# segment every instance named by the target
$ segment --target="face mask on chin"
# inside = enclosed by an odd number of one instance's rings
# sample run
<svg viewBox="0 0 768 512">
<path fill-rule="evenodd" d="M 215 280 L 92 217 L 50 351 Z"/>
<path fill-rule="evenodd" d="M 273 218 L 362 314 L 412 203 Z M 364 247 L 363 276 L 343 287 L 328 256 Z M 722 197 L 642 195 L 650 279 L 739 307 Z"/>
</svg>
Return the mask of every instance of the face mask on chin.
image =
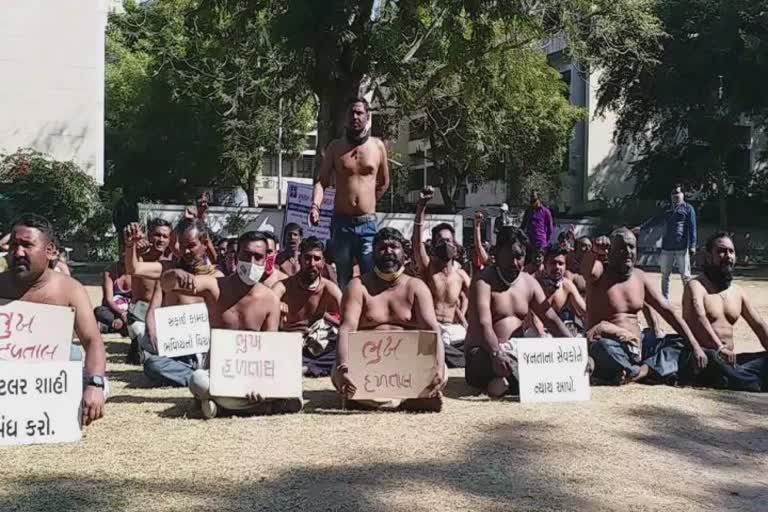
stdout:
<svg viewBox="0 0 768 512">
<path fill-rule="evenodd" d="M 377 276 L 381 279 L 388 282 L 392 282 L 398 279 L 403 274 L 404 270 L 403 262 L 394 257 L 385 257 L 375 260 L 374 270 Z"/>
<path fill-rule="evenodd" d="M 356 132 L 350 128 L 346 128 L 345 133 L 346 138 L 349 143 L 358 146 L 364 144 L 369 138 L 369 133 L 367 129 L 365 129 L 361 132 Z"/>
<path fill-rule="evenodd" d="M 237 261 L 237 272 L 238 276 L 243 283 L 249 286 L 255 286 L 261 279 L 265 272 L 265 266 L 261 266 L 245 261 Z"/>
</svg>

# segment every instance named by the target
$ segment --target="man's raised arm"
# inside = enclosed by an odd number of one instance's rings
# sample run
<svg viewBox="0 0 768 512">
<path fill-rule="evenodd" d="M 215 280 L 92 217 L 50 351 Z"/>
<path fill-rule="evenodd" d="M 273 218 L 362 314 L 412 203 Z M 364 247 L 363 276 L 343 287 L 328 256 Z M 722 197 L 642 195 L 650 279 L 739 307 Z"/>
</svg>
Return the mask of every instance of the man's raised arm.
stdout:
<svg viewBox="0 0 768 512">
<path fill-rule="evenodd" d="M 188 295 L 208 298 L 217 286 L 217 278 L 214 276 L 196 276 L 180 269 L 172 269 L 163 273 L 159 283 L 163 291 L 184 295 Z"/>
<path fill-rule="evenodd" d="M 427 187 L 420 191 L 419 198 L 417 202 L 414 225 L 411 239 L 414 257 L 418 266 L 420 273 L 425 276 L 429 268 L 430 260 L 423 242 L 422 229 L 425 216 L 426 205 L 429 200 L 433 197 L 434 193 L 431 187 Z"/>
<path fill-rule="evenodd" d="M 132 275 L 142 278 L 149 279 L 159 279 L 164 269 L 164 262 L 157 261 L 153 262 L 144 262 L 140 260 L 137 254 L 137 245 L 144 237 L 140 227 L 137 223 L 131 223 L 124 229 L 125 261 L 126 273 Z"/>
</svg>

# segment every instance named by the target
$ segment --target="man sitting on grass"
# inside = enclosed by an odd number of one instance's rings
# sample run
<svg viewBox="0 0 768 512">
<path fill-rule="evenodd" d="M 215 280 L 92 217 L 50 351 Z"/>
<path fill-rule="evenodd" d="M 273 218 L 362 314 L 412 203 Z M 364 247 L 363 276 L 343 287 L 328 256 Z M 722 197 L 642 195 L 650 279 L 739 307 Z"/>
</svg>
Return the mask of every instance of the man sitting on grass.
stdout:
<svg viewBox="0 0 768 512">
<path fill-rule="evenodd" d="M 299 272 L 275 284 L 272 290 L 281 301 L 281 331 L 294 332 L 303 332 L 305 339 L 303 354 L 304 371 L 305 375 L 318 377 L 330 375 L 335 362 L 340 308 L 342 293 L 336 284 L 322 276 L 325 265 L 324 246 L 320 240 L 313 236 L 301 241 L 298 254 Z"/>
<path fill-rule="evenodd" d="M 243 234 L 238 241 L 238 261 L 236 273 L 227 277 L 204 275 L 195 275 L 180 269 L 168 270 L 161 279 L 161 286 L 165 292 L 200 297 L 206 302 L 211 328 L 265 332 L 274 332 L 279 329 L 280 303 L 276 295 L 261 282 L 267 259 L 267 241 L 263 233 L 251 231 Z M 206 369 L 197 369 L 191 377 L 189 388 L 195 398 L 200 401 L 203 417 L 207 420 L 218 415 L 220 410 L 252 415 L 298 412 L 302 407 L 302 399 L 264 399 L 254 392 L 242 397 L 219 397 L 210 395 L 210 372 Z"/>
<path fill-rule="evenodd" d="M 707 358 L 687 324 L 662 295 L 644 271 L 635 268 L 637 249 L 636 236 L 629 230 L 623 227 L 612 234 L 606 262 L 600 261 L 602 252 L 598 247 L 584 258 L 583 274 L 587 282 L 587 337 L 590 342 L 590 355 L 596 364 L 593 377 L 607 383 L 620 384 L 639 381 L 650 375 L 662 379 L 675 378 L 680 367 L 679 358 L 686 345 L 693 354 L 696 368 L 706 368 Z M 643 309 L 644 303 L 653 308 L 682 336 L 669 336 L 658 340 L 654 331 L 649 329 L 642 336 L 638 321 L 638 315 Z"/>
<path fill-rule="evenodd" d="M 534 276 L 523 271 L 528 241 L 526 236 L 520 229 L 510 226 L 503 226 L 499 231 L 496 242 L 494 264 L 479 272 L 470 289 L 468 319 L 469 325 L 465 347 L 466 355 L 466 367 L 465 376 L 467 384 L 480 389 L 493 398 L 500 397 L 507 393 L 518 394 L 519 388 L 517 373 L 517 347 L 513 338 L 523 337 L 523 326 L 530 312 L 537 315 L 552 335 L 558 337 L 570 337 L 570 333 L 548 301 L 541 287 Z"/>
<path fill-rule="evenodd" d="M 706 352 L 709 364 L 703 372 L 680 379 L 694 385 L 745 391 L 768 392 L 768 352 L 735 354 L 734 325 L 742 316 L 764 347 L 768 351 L 768 325 L 753 306 L 749 297 L 740 286 L 732 284 L 732 274 L 737 259 L 732 238 L 726 233 L 719 231 L 706 241 L 706 260 L 703 274 L 690 281 L 685 288 L 683 299 L 683 315 Z"/>
<path fill-rule="evenodd" d="M 7 271 L 0 274 L 0 299 L 16 300 L 74 308 L 75 314 L 74 329 L 85 352 L 85 361 L 83 377 L 82 422 L 87 425 L 104 415 L 104 404 L 109 391 L 106 375 L 106 358 L 104 344 L 95 319 L 89 296 L 81 283 L 68 276 L 49 269 L 49 258 L 54 252 L 54 234 L 52 226 L 46 219 L 32 214 L 20 217 L 14 224 L 10 233 Z M 82 357 L 78 347 L 73 344 L 71 358 L 78 361 Z"/>
<path fill-rule="evenodd" d="M 337 364 L 332 377 L 332 382 L 341 395 L 351 399 L 360 383 L 353 382 L 348 373 L 349 334 L 359 330 L 380 330 L 384 331 L 401 330 L 426 330 L 439 334 L 440 330 L 431 293 L 425 283 L 404 273 L 404 238 L 398 230 L 391 228 L 383 228 L 376 234 L 373 244 L 374 271 L 352 279 L 344 293 L 342 304 L 342 323 L 340 327 L 337 351 Z M 402 410 L 440 411 L 442 407 L 442 392 L 445 365 L 443 343 L 437 342 L 437 366 L 440 370 L 440 378 L 432 384 L 431 397 L 403 400 L 398 407 Z M 389 405 L 392 403 L 374 405 L 366 401 L 351 405 L 376 407 Z"/>
</svg>

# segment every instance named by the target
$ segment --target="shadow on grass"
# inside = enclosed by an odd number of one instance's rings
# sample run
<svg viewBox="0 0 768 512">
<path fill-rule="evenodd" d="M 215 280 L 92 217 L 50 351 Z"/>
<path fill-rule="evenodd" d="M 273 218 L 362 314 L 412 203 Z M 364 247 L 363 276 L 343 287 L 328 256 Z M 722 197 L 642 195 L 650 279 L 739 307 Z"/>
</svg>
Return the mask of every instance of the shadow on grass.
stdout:
<svg viewBox="0 0 768 512">
<path fill-rule="evenodd" d="M 131 342 L 126 338 L 119 340 L 105 340 L 104 343 L 107 356 L 107 360 L 108 364 L 125 364 L 128 351 Z"/>
<path fill-rule="evenodd" d="M 635 432 L 624 434 L 629 439 L 684 456 L 703 467 L 745 467 L 750 464 L 751 457 L 759 456 L 768 457 L 768 424 L 755 418 L 749 418 L 755 423 L 745 425 L 744 415 L 735 410 L 719 418 L 718 425 L 704 418 L 669 407 L 659 406 L 646 406 L 630 409 L 627 414 L 641 418 L 647 425 L 647 433 L 639 433 Z M 747 400 L 744 406 L 753 412 L 759 406 Z M 723 422 L 729 423 L 725 428 Z M 756 472 L 760 469 L 755 467 Z"/>
<path fill-rule="evenodd" d="M 5 479 L 4 486 L 7 491 L 0 496 L 0 510 L 16 510 L 22 503 L 25 510 L 77 512 L 81 511 L 138 509 L 143 501 L 151 500 L 153 510 L 175 510 L 173 504 L 186 503 L 188 507 L 219 511 L 304 510 L 344 510 L 387 511 L 396 509 L 412 511 L 434 509 L 436 502 L 419 504 L 419 489 L 429 489 L 434 501 L 436 492 L 459 493 L 468 503 L 484 499 L 478 510 L 539 510 L 543 508 L 593 510 L 600 507 L 592 498 L 575 496 L 576 481 L 561 472 L 551 472 L 539 462 L 543 452 L 559 449 L 543 441 L 536 441 L 534 433 L 544 426 L 539 422 L 509 422 L 486 430 L 481 441 L 469 448 L 437 461 L 343 464 L 330 459 L 327 464 L 294 467 L 273 478 L 262 477 L 252 482 L 228 482 L 215 475 L 216 467 L 206 472 L 200 469 L 183 479 L 164 479 L 151 470 L 145 478 L 89 479 L 75 473 L 44 477 L 25 476 Z M 451 509 L 451 504 L 447 502 L 440 508 Z M 401 501 L 404 496 L 409 498 L 407 504 Z"/>
<path fill-rule="evenodd" d="M 0 510 L 19 510 L 83 512 L 94 510 L 140 510 L 146 504 L 150 510 L 178 510 L 174 507 L 184 502 L 186 510 L 198 509 L 224 511 L 292 511 L 299 510 L 378 511 L 403 510 L 412 511 L 463 508 L 470 502 L 476 510 L 613 510 L 620 507 L 621 494 L 589 494 L 582 489 L 591 477 L 578 471 L 547 466 L 548 455 L 565 447 L 537 435 L 543 430 L 562 430 L 548 422 L 511 420 L 480 428 L 478 441 L 464 449 L 422 462 L 378 462 L 346 464 L 331 458 L 326 463 L 292 467 L 272 478 L 254 475 L 251 481 L 230 481 L 217 474 L 217 467 L 200 467 L 183 479 L 167 479 L 150 467 L 142 479 L 132 475 L 111 479 L 86 478 L 79 474 L 63 474 L 45 477 L 25 475 L 3 479 L 4 492 L 0 496 Z M 708 505 L 714 510 L 763 511 L 768 497 L 765 489 L 759 481 L 708 489 Z M 674 417 L 674 411 L 657 408 L 647 414 L 653 423 L 659 415 L 690 423 L 691 417 Z M 696 455 L 700 447 L 688 444 L 685 448 Z M 444 492 L 446 502 L 435 503 Z M 301 461 L 302 453 L 295 453 L 294 457 Z M 702 466 L 706 467 L 709 461 L 701 459 Z M 664 425 L 659 435 L 667 435 Z M 571 448 L 581 447 L 576 441 Z M 429 497 L 420 501 L 428 491 Z"/>
</svg>

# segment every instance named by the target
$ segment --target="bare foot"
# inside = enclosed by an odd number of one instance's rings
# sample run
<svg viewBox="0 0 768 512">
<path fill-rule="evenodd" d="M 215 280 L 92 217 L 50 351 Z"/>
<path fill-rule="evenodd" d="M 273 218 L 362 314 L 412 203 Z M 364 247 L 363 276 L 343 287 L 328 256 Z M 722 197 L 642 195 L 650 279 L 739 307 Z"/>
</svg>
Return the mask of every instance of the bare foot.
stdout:
<svg viewBox="0 0 768 512">
<path fill-rule="evenodd" d="M 622 371 L 619 381 L 619 385 L 623 385 L 631 383 L 636 383 L 647 377 L 649 371 L 649 367 L 644 364 L 639 367 L 638 372 L 635 377 L 629 377 L 627 371 L 625 370 Z"/>
<path fill-rule="evenodd" d="M 509 389 L 509 385 L 506 379 L 502 378 L 495 378 L 488 384 L 487 389 L 487 393 L 490 398 L 500 398 L 506 394 Z"/>
</svg>

